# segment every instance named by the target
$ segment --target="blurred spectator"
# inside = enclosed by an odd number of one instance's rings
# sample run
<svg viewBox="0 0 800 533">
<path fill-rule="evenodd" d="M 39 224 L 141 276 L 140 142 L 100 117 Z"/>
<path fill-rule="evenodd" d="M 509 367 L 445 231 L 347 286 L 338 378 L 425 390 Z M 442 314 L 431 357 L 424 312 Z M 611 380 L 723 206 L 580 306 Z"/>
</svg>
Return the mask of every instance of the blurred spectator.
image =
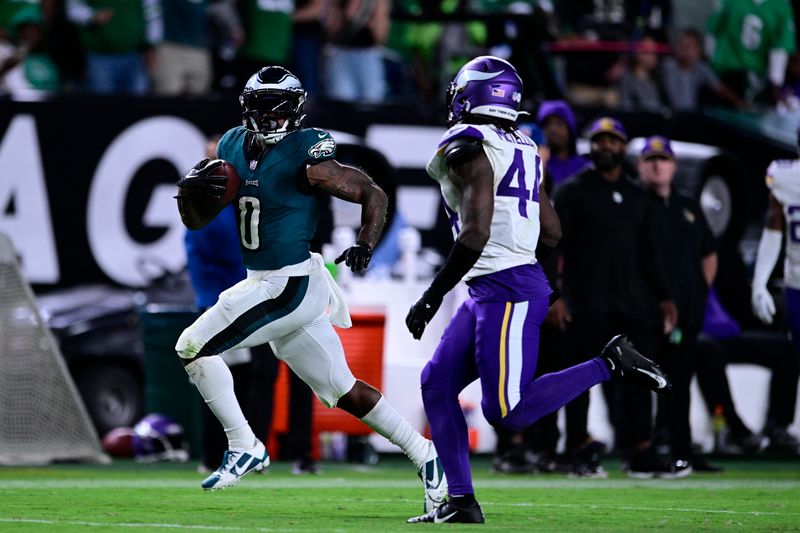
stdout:
<svg viewBox="0 0 800 533">
<path fill-rule="evenodd" d="M 537 113 L 536 118 L 544 133 L 550 152 L 550 156 L 545 166 L 548 179 L 544 185 L 551 188 L 559 184 L 568 178 L 577 174 L 592 164 L 589 160 L 577 154 L 577 129 L 574 114 L 569 105 L 563 100 L 543 101 Z"/>
<path fill-rule="evenodd" d="M 241 21 L 243 22 L 245 35 L 243 44 L 238 51 L 236 73 L 237 80 L 234 86 L 242 88 L 253 72 L 258 72 L 263 66 L 274 65 L 289 67 L 292 59 L 292 41 L 294 0 L 272 0 L 268 2 L 257 0 L 240 0 L 238 4 Z"/>
<path fill-rule="evenodd" d="M 0 39 L 8 41 L 13 40 L 13 28 L 12 19 L 17 12 L 23 9 L 39 6 L 40 0 L 4 0 L 0 2 Z"/>
<path fill-rule="evenodd" d="M 556 32 L 551 15 L 538 1 L 487 1 L 479 2 L 482 12 L 495 15 L 486 19 L 489 53 L 507 60 L 515 66 L 523 82 L 526 101 L 540 101 L 544 99 L 556 99 L 564 97 L 562 89 L 556 81 L 549 57 L 544 51 L 543 44 L 556 39 Z"/>
<path fill-rule="evenodd" d="M 708 20 L 707 28 L 713 49 L 711 65 L 720 78 L 739 98 L 752 102 L 769 87 L 767 97 L 774 105 L 778 101 L 780 90 L 783 84 L 788 57 L 796 48 L 793 10 L 788 0 L 724 0 Z"/>
<path fill-rule="evenodd" d="M 672 0 L 571 0 L 569 1 L 554 2 L 556 11 L 560 19 L 564 32 L 568 33 L 579 32 L 595 29 L 600 26 L 608 26 L 613 25 L 620 26 L 630 39 L 635 31 L 658 32 L 660 36 L 664 36 L 670 22 L 672 13 Z"/>
<path fill-rule="evenodd" d="M 670 332 L 677 320 L 675 304 L 671 300 L 655 233 L 652 204 L 645 191 L 631 181 L 623 166 L 627 142 L 626 130 L 618 120 L 606 116 L 594 122 L 588 132 L 594 167 L 585 170 L 556 190 L 553 200 L 563 228 L 559 247 L 563 260 L 563 299 L 553 303 L 554 318 L 561 323 L 566 323 L 567 365 L 575 364 L 600 351 L 606 338 L 621 333 L 628 335 L 642 353 L 651 354 L 654 348 L 656 317 L 660 307 L 659 330 Z M 608 388 L 610 398 L 609 405 L 618 448 L 630 451 L 630 473 L 639 477 L 651 477 L 665 468 L 655 460 L 652 444 L 651 392 L 619 383 L 619 387 Z M 586 477 L 606 477 L 598 456 L 605 447 L 588 433 L 589 394 L 583 394 L 566 406 L 567 422 L 567 451 L 572 454 L 574 475 Z M 641 296 L 651 290 L 657 295 L 658 309 Z"/>
<path fill-rule="evenodd" d="M 656 40 L 645 36 L 636 46 L 632 67 L 624 74 L 619 83 L 620 101 L 620 109 L 627 111 L 643 111 L 655 113 L 662 111 L 664 107 L 662 101 L 656 76 L 659 63 Z"/>
<path fill-rule="evenodd" d="M 704 90 L 713 92 L 722 100 L 735 107 L 741 107 L 744 102 L 732 91 L 718 79 L 702 57 L 703 36 L 699 31 L 693 28 L 687 28 L 680 31 L 677 38 L 673 56 L 665 58 L 662 62 L 661 82 L 667 102 L 673 111 L 693 111 L 697 109 L 701 99 L 701 95 Z"/>
<path fill-rule="evenodd" d="M 57 91 L 59 78 L 56 66 L 43 48 L 43 20 L 40 8 L 34 5 L 27 5 L 15 12 L 9 23 L 9 34 L 10 42 L 0 41 L 0 95 L 10 95 L 13 99 L 22 100 L 39 99 L 48 94 Z"/>
<path fill-rule="evenodd" d="M 292 71 L 303 81 L 303 85 L 308 94 L 312 96 L 318 96 L 321 91 L 320 69 L 322 68 L 321 62 L 323 26 L 322 22 L 326 7 L 326 0 L 296 0 L 293 17 L 294 23 L 294 38 L 292 58 Z"/>
<path fill-rule="evenodd" d="M 163 40 L 158 43 L 155 50 L 155 63 L 152 74 L 155 94 L 168 96 L 181 94 L 202 95 L 208 92 L 212 79 L 212 65 L 208 39 L 207 0 L 159 0 L 163 29 Z"/>
<path fill-rule="evenodd" d="M 349 102 L 378 103 L 386 97 L 386 76 L 381 47 L 387 40 L 390 27 L 390 0 L 334 0 L 327 22 L 327 30 L 329 41 L 325 57 L 326 87 L 327 96 L 334 99 Z"/>
<path fill-rule="evenodd" d="M 149 89 L 148 65 L 153 62 L 153 46 L 160 33 L 158 26 L 159 5 L 150 0 L 67 0 L 67 13 L 70 20 L 78 26 L 86 52 L 86 86 L 89 91 L 102 94 L 124 93 L 138 95 L 144 95 Z"/>
<path fill-rule="evenodd" d="M 245 41 L 245 32 L 234 0 L 209 0 L 208 5 L 209 27 L 210 47 L 212 55 L 213 88 L 218 89 L 239 91 L 245 81 L 237 78 L 237 51 Z"/>
<path fill-rule="evenodd" d="M 669 436 L 671 459 L 667 467 L 671 476 L 682 477 L 691 473 L 695 460 L 693 456 L 690 423 L 690 387 L 693 374 L 696 342 L 703 325 L 708 289 L 716 275 L 717 261 L 714 238 L 699 204 L 695 200 L 677 193 L 672 186 L 677 164 L 669 139 L 659 136 L 653 136 L 646 139 L 638 164 L 639 176 L 652 195 L 656 223 L 656 237 L 661 246 L 667 280 L 678 310 L 678 321 L 670 336 L 660 336 L 658 360 L 672 381 L 673 393 L 670 398 L 658 397 L 658 424 Z"/>
</svg>

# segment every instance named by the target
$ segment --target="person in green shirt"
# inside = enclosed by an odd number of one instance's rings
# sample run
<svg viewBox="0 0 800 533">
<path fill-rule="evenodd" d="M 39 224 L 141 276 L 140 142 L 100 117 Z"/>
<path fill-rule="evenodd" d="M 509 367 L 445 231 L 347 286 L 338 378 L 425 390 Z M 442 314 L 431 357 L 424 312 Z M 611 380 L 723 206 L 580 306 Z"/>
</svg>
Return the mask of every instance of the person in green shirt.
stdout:
<svg viewBox="0 0 800 533">
<path fill-rule="evenodd" d="M 776 104 L 784 78 L 788 57 L 796 48 L 793 10 L 788 0 L 722 0 L 718 10 L 712 14 L 707 23 L 707 30 L 713 40 L 712 68 L 719 76 L 721 80 L 741 98 L 752 101 L 768 87 L 771 100 Z"/>
<path fill-rule="evenodd" d="M 240 18 L 243 24 L 245 36 L 242 46 L 238 49 L 235 68 L 237 83 L 244 84 L 253 72 L 266 65 L 290 66 L 292 57 L 294 0 L 239 0 L 238 4 Z"/>
<path fill-rule="evenodd" d="M 103 94 L 123 93 L 141 95 L 149 90 L 148 64 L 152 63 L 153 52 L 152 46 L 158 38 L 157 22 L 160 8 L 159 4 L 148 0 L 67 0 L 67 17 L 79 27 L 80 36 L 86 52 L 86 88 L 91 92 Z"/>
<path fill-rule="evenodd" d="M 208 0 L 159 0 L 161 20 L 160 24 L 163 29 L 163 40 L 159 40 L 155 48 L 155 57 L 152 75 L 154 92 L 158 95 L 177 95 L 181 94 L 204 95 L 209 90 L 212 80 L 212 59 L 209 47 L 207 14 L 208 10 Z"/>
<path fill-rule="evenodd" d="M 35 5 L 26 5 L 13 15 L 9 23 L 9 41 L 0 40 L 0 94 L 6 93 L 17 100 L 37 100 L 57 91 L 59 87 L 59 74 L 57 68 L 43 47 L 44 22 L 40 8 Z"/>
</svg>

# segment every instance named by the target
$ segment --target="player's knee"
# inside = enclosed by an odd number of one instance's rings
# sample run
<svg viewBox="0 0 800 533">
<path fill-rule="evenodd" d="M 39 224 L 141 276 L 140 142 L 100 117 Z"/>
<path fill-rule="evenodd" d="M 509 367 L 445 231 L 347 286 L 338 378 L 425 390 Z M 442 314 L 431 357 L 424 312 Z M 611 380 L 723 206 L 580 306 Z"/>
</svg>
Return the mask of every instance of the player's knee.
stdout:
<svg viewBox="0 0 800 533">
<path fill-rule="evenodd" d="M 183 360 L 190 360 L 195 358 L 198 354 L 203 345 L 191 336 L 191 328 L 187 328 L 182 333 L 175 346 L 175 350 L 178 356 Z"/>
<path fill-rule="evenodd" d="M 509 413 L 505 416 L 503 416 L 499 405 L 484 401 L 481 406 L 484 417 L 491 426 L 500 427 L 514 431 L 518 430 L 517 425 L 516 418 L 513 413 Z"/>
<path fill-rule="evenodd" d="M 499 419 L 495 422 L 489 422 L 494 426 L 499 426 L 507 430 L 514 432 L 518 432 L 522 430 L 527 426 L 521 423 L 513 416 L 510 415 L 505 417 L 496 417 Z"/>
<path fill-rule="evenodd" d="M 420 381 L 420 385 L 423 390 L 428 389 L 446 389 L 446 381 L 439 368 L 437 365 L 429 361 L 422 370 Z"/>
</svg>

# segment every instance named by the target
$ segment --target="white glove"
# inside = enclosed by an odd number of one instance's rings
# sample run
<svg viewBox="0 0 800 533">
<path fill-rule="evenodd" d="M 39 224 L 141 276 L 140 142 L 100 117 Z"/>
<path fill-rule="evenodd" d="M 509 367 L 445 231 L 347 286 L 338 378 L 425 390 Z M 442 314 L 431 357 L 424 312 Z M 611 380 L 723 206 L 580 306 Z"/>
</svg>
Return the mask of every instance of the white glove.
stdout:
<svg viewBox="0 0 800 533">
<path fill-rule="evenodd" d="M 772 324 L 776 309 L 774 301 L 767 288 L 768 280 L 780 254 L 782 239 L 782 234 L 779 230 L 764 228 L 759 244 L 755 265 L 752 285 L 751 302 L 754 314 L 765 324 Z"/>
<path fill-rule="evenodd" d="M 751 301 L 754 314 L 764 323 L 768 325 L 772 324 L 776 310 L 773 298 L 772 297 L 766 287 L 756 287 L 754 286 L 752 290 Z"/>
</svg>

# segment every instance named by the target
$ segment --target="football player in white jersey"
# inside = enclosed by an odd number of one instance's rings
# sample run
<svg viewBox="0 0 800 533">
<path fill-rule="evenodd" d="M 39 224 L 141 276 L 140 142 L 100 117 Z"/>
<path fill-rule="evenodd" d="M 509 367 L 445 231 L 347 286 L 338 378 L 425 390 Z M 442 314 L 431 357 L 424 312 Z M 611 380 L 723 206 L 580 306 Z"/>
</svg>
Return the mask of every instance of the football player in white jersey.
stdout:
<svg viewBox="0 0 800 533">
<path fill-rule="evenodd" d="M 624 336 L 612 338 L 601 355 L 579 365 L 534 379 L 539 345 L 539 329 L 547 311 L 552 292 L 536 256 L 537 244 L 554 247 L 560 236 L 560 222 L 542 186 L 542 163 L 536 145 L 515 127 L 522 95 L 522 83 L 513 65 L 497 57 L 482 56 L 465 63 L 448 89 L 449 126 L 426 170 L 440 185 L 456 241 L 445 263 L 419 301 L 411 307 L 405 322 L 417 340 L 440 306 L 444 295 L 464 277 L 469 287 L 469 298 L 458 309 L 421 377 L 422 396 L 433 439 L 450 486 L 448 499 L 440 508 L 409 522 L 484 522 L 483 513 L 474 496 L 469 464 L 468 431 L 457 395 L 476 378 L 481 380 L 483 413 L 488 421 L 516 432 L 558 408 L 596 384 L 618 375 L 636 380 L 653 389 L 668 388 L 668 382 L 658 366 L 636 352 Z"/>
<path fill-rule="evenodd" d="M 785 256 L 784 265 L 784 301 L 787 320 L 795 350 L 800 354 L 800 159 L 790 160 L 777 160 L 771 163 L 767 170 L 766 183 L 770 191 L 765 224 L 758 248 L 752 285 L 751 301 L 754 314 L 765 324 L 772 324 L 776 310 L 774 301 L 767 288 L 767 283 L 780 255 L 783 236 Z M 771 412 L 772 416 L 768 418 L 764 431 L 772 447 L 800 452 L 800 441 L 785 428 L 794 420 L 794 409 L 782 410 L 780 414 Z M 793 407 L 797 396 L 793 398 L 782 398 L 781 401 L 789 402 Z M 796 394 L 796 385 L 789 388 Z M 783 418 L 783 420 L 774 420 L 770 418 Z"/>
</svg>

